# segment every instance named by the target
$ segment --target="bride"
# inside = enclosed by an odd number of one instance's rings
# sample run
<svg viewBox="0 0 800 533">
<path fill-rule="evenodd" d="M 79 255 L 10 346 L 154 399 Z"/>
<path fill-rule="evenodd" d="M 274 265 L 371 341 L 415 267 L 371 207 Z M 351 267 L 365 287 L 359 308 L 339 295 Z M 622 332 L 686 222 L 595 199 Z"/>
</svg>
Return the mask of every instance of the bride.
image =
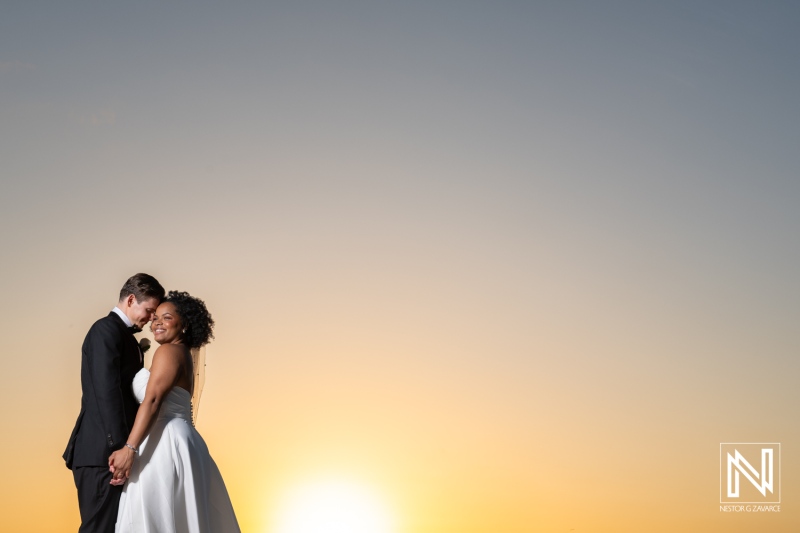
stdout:
<svg viewBox="0 0 800 533">
<path fill-rule="evenodd" d="M 115 533 L 240 533 L 239 527 L 221 475 L 202 438 L 192 425 L 191 402 L 194 372 L 190 349 L 202 347 L 210 340 L 214 323 L 203 302 L 185 292 L 171 291 L 155 312 L 151 325 L 155 340 L 160 344 L 153 357 L 150 370 L 142 369 L 133 379 L 134 393 L 140 404 L 133 427 L 124 447 L 113 453 L 109 459 L 109 467 L 113 475 L 112 484 L 125 484 L 120 501 Z"/>
</svg>

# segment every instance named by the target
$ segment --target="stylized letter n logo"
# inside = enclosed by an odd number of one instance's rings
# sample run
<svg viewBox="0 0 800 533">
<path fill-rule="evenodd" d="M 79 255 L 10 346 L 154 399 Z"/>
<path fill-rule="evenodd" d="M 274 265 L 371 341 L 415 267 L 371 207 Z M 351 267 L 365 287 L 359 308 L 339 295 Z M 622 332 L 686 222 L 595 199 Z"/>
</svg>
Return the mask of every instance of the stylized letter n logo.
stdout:
<svg viewBox="0 0 800 533">
<path fill-rule="evenodd" d="M 742 456 L 738 450 L 734 449 L 734 454 L 727 453 L 727 493 L 728 497 L 739 497 L 739 491 L 740 473 L 745 476 L 756 489 L 765 497 L 767 489 L 773 494 L 773 449 L 769 448 L 761 448 L 761 471 L 760 473 Z"/>
</svg>

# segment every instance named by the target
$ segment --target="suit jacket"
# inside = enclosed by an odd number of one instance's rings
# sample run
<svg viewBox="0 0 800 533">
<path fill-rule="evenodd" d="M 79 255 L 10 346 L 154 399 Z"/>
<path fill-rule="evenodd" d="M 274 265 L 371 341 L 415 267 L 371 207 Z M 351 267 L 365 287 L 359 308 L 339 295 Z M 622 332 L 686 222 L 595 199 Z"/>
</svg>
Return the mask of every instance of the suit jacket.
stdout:
<svg viewBox="0 0 800 533">
<path fill-rule="evenodd" d="M 143 366 L 141 354 L 138 343 L 123 321 L 114 311 L 107 316 L 95 322 L 87 334 L 82 347 L 81 376 L 82 395 L 80 412 L 63 456 L 68 468 L 84 466 L 107 466 L 110 454 L 124 445 L 132 427 L 139 405 L 132 392 L 132 379 Z"/>
</svg>

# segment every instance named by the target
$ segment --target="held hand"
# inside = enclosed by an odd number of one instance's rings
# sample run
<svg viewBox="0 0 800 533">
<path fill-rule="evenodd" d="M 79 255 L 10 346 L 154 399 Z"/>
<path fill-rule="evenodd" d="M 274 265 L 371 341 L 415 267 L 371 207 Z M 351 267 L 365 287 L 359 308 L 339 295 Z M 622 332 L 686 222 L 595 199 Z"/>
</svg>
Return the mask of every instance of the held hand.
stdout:
<svg viewBox="0 0 800 533">
<path fill-rule="evenodd" d="M 124 484 L 129 475 L 135 458 L 134 450 L 124 447 L 116 451 L 109 457 L 109 470 L 112 474 L 112 479 L 110 483 L 115 486 Z"/>
</svg>

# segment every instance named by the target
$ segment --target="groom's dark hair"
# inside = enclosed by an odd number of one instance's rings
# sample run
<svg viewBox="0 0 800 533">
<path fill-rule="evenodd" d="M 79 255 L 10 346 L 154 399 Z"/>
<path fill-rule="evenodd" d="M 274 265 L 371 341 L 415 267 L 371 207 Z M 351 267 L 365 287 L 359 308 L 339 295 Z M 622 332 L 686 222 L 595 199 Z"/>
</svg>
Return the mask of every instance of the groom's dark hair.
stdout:
<svg viewBox="0 0 800 533">
<path fill-rule="evenodd" d="M 128 279 L 123 286 L 120 292 L 120 296 L 119 300 L 121 301 L 131 294 L 135 296 L 137 302 L 141 302 L 146 299 L 154 298 L 160 301 L 164 299 L 165 294 L 165 290 L 154 277 L 144 273 L 138 273 Z"/>
</svg>

